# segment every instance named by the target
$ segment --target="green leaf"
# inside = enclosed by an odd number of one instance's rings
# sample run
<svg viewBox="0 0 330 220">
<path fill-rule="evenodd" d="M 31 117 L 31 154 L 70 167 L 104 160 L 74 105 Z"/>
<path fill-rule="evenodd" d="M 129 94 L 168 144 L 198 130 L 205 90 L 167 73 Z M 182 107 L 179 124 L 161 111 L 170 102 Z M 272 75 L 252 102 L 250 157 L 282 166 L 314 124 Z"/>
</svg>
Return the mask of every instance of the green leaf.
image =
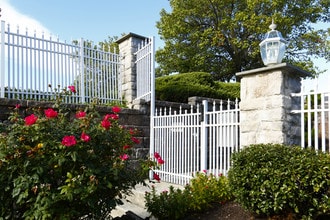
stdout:
<svg viewBox="0 0 330 220">
<path fill-rule="evenodd" d="M 15 197 L 16 197 L 20 194 L 21 190 L 21 188 L 19 187 L 15 187 L 12 192 L 12 196 Z"/>
<path fill-rule="evenodd" d="M 70 179 L 72 179 L 73 175 L 72 177 L 72 174 L 69 172 L 68 171 L 66 176 Z"/>
<path fill-rule="evenodd" d="M 78 152 L 74 151 L 70 153 L 70 155 L 73 161 L 76 162 L 77 157 L 77 153 Z"/>
</svg>

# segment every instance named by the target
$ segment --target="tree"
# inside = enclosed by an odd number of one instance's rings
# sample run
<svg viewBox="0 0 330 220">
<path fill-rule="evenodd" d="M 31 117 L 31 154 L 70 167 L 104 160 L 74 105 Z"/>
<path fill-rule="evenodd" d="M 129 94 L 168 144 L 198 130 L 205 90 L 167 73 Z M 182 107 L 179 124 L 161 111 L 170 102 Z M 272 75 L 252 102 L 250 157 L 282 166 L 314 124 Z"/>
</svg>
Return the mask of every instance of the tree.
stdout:
<svg viewBox="0 0 330 220">
<path fill-rule="evenodd" d="M 264 34 L 269 31 L 268 27 L 273 20 L 278 24 L 277 28 L 289 42 L 285 60 L 306 70 L 317 73 L 318 69 L 314 65 L 311 58 L 323 57 L 329 61 L 329 30 L 315 30 L 312 25 L 319 22 L 330 23 L 330 1 L 324 0 L 297 0 L 293 1 L 281 0 L 198 0 L 170 0 L 172 11 L 168 12 L 163 9 L 160 13 L 161 17 L 157 24 L 161 38 L 165 43 L 164 48 L 156 51 L 156 60 L 159 65 L 156 75 L 167 75 L 174 72 L 190 72 L 199 71 L 212 73 L 217 80 L 227 81 L 233 78 L 236 72 L 257 68 L 263 66 L 259 50 L 259 44 L 263 39 Z"/>
</svg>

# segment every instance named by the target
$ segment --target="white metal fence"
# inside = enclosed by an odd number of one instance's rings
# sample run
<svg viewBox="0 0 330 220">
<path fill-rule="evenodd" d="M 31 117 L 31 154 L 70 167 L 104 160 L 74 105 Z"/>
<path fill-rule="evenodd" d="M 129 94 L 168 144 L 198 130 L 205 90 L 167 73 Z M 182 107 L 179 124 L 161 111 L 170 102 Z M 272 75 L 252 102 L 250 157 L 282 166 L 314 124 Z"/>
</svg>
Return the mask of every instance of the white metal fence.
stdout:
<svg viewBox="0 0 330 220">
<path fill-rule="evenodd" d="M 54 40 L 52 37 L 45 39 L 44 34 L 40 37 L 26 33 L 20 33 L 19 29 L 15 32 L 10 29 L 10 25 L 6 25 L 4 21 L 1 22 L 0 57 L 0 98 L 30 99 L 39 100 L 51 100 L 57 91 L 72 85 L 74 85 L 77 91 L 73 96 L 67 97 L 67 102 L 76 103 L 84 103 L 96 98 L 102 103 L 107 103 L 111 101 L 121 101 L 120 80 L 119 75 L 120 63 L 120 59 L 118 54 L 96 49 L 87 42 L 82 39 L 77 43 L 72 43 L 60 42 L 58 38 Z"/>
<path fill-rule="evenodd" d="M 154 45 L 155 47 L 154 38 L 147 38 L 146 40 L 141 43 L 138 47 L 138 51 L 135 53 L 136 57 L 136 78 L 137 98 L 135 99 L 143 99 L 146 101 L 150 101 L 155 98 L 154 97 L 155 71 L 154 56 L 155 52 Z"/>
<path fill-rule="evenodd" d="M 226 174 L 230 167 L 230 158 L 232 153 L 239 150 L 239 115 L 238 100 L 232 106 L 229 100 L 227 106 L 223 103 L 218 104 L 214 103 L 211 111 L 208 110 L 208 105 L 207 101 L 203 101 L 203 110 L 200 110 L 199 106 L 183 111 L 181 110 L 172 112 L 172 109 L 158 109 L 152 120 L 154 121 L 154 139 L 151 139 L 151 144 L 153 148 L 151 152 L 151 157 L 155 151 L 160 154 L 165 162 L 159 169 L 155 171 L 163 181 L 182 185 L 187 184 L 196 172 L 202 171 L 206 171 L 215 175 Z"/>
<path fill-rule="evenodd" d="M 316 150 L 330 153 L 330 122 L 330 108 L 329 104 L 330 98 L 330 91 L 320 91 L 318 88 L 317 83 L 314 87 L 306 88 L 303 83 L 301 93 L 292 95 L 300 98 L 301 108 L 293 111 L 293 113 L 297 114 L 301 114 L 301 145 L 304 149 L 308 147 Z"/>
</svg>

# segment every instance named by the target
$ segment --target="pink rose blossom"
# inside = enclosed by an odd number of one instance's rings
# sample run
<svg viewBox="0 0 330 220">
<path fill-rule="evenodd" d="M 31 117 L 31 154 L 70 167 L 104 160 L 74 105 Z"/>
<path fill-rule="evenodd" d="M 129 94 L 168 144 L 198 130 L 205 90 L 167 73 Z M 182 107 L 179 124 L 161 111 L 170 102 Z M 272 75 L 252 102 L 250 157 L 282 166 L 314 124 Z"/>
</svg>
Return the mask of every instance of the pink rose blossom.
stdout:
<svg viewBox="0 0 330 220">
<path fill-rule="evenodd" d="M 67 136 L 63 137 L 61 144 L 62 142 L 62 146 L 63 145 L 67 147 L 69 147 L 74 146 L 77 142 L 75 136 L 71 135 L 72 136 Z"/>
<path fill-rule="evenodd" d="M 77 93 L 76 92 L 75 86 L 71 85 L 72 86 L 68 86 L 69 90 L 73 93 Z"/>
<path fill-rule="evenodd" d="M 81 136 L 81 140 L 85 142 L 89 142 L 90 140 L 90 136 L 83 132 L 82 132 Z"/>
<path fill-rule="evenodd" d="M 129 159 L 129 155 L 125 154 L 121 155 L 120 154 L 120 159 L 123 161 L 125 161 Z"/>
<path fill-rule="evenodd" d="M 44 111 L 44 112 L 47 118 L 53 118 L 57 117 L 58 114 L 59 113 L 51 108 L 49 108 Z"/>
<path fill-rule="evenodd" d="M 157 152 L 155 152 L 154 155 L 155 158 L 157 159 L 161 158 L 159 153 Z"/>
<path fill-rule="evenodd" d="M 106 120 L 110 119 L 115 120 L 119 119 L 119 116 L 116 114 L 107 114 L 106 116 L 105 114 L 104 120 Z"/>
<path fill-rule="evenodd" d="M 119 113 L 121 110 L 121 108 L 117 106 L 114 106 L 113 105 L 112 110 L 114 113 Z"/>
<path fill-rule="evenodd" d="M 111 122 L 107 120 L 103 120 L 102 119 L 101 126 L 107 130 L 110 128 L 111 124 Z"/>
<path fill-rule="evenodd" d="M 122 147 L 124 148 L 122 149 L 126 150 L 131 148 L 131 146 L 127 145 L 126 145 Z"/>
<path fill-rule="evenodd" d="M 160 182 L 160 178 L 158 174 L 157 173 L 153 173 L 153 178 L 159 182 Z"/>
<path fill-rule="evenodd" d="M 132 128 L 130 128 L 129 131 L 130 135 L 131 135 L 135 134 L 135 130 Z"/>
<path fill-rule="evenodd" d="M 134 137 L 131 138 L 131 139 L 134 143 L 139 144 L 140 142 L 140 140 L 138 138 Z"/>
<path fill-rule="evenodd" d="M 25 125 L 29 126 L 32 125 L 37 121 L 38 117 L 33 114 L 31 114 L 31 115 L 26 117 L 25 120 Z"/>
<path fill-rule="evenodd" d="M 163 164 L 166 162 L 161 158 L 158 158 L 157 160 L 158 164 L 162 165 Z"/>
<path fill-rule="evenodd" d="M 84 118 L 86 116 L 86 112 L 82 111 L 78 111 L 80 112 L 77 112 L 75 116 L 76 116 L 77 119 Z"/>
</svg>

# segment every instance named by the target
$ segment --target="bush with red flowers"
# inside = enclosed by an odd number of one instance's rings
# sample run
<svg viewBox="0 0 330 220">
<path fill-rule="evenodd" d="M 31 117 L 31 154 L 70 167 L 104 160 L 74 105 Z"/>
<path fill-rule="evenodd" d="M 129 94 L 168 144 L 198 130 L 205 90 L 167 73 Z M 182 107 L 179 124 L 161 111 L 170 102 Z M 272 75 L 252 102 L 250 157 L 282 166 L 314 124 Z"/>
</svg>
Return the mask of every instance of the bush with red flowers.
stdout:
<svg viewBox="0 0 330 220">
<path fill-rule="evenodd" d="M 26 117 L 21 117 L 18 112 L 20 107 L 15 107 L 10 118 L 10 125 L 2 130 L 0 138 L 0 219 L 76 219 L 83 218 L 104 219 L 119 201 L 118 199 L 146 177 L 148 170 L 142 167 L 148 168 L 152 165 L 152 161 L 142 161 L 140 168 L 132 168 L 130 154 L 134 146 L 139 140 L 134 136 L 134 132 L 118 124 L 120 108 L 114 106 L 107 116 L 101 117 L 95 110 L 95 105 L 91 105 L 83 109 L 79 110 L 72 119 L 63 108 L 50 108 L 43 110 L 38 109 Z M 62 105 L 54 104 L 54 107 Z"/>
</svg>

